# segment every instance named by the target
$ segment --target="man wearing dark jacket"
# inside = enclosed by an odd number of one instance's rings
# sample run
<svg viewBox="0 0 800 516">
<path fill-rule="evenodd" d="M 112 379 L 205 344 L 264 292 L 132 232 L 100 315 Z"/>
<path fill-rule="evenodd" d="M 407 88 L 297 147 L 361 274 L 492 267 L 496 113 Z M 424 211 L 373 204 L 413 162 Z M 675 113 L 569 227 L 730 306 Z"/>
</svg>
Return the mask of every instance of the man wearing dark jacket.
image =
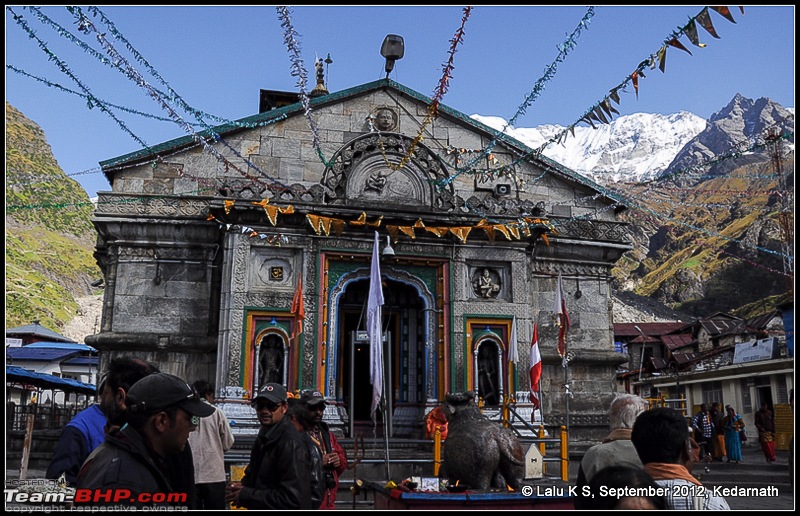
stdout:
<svg viewBox="0 0 800 516">
<path fill-rule="evenodd" d="M 226 501 L 248 509 L 311 509 L 311 463 L 308 450 L 302 436 L 285 416 L 287 409 L 287 394 L 284 387 L 275 383 L 266 383 L 254 400 L 257 418 L 262 425 L 252 449 L 249 464 L 245 470 L 242 482 L 231 483 L 226 490 Z"/>
<path fill-rule="evenodd" d="M 214 411 L 214 407 L 202 402 L 187 383 L 178 377 L 164 373 L 155 373 L 145 377 L 134 384 L 127 393 L 125 401 L 128 410 L 127 423 L 118 431 L 108 434 L 106 440 L 86 460 L 78 476 L 75 505 L 112 505 L 118 503 L 140 507 L 152 505 L 167 505 L 188 506 L 188 494 L 175 491 L 169 480 L 170 475 L 169 458 L 184 451 L 190 432 L 194 430 L 200 417 L 210 416 Z M 102 495 L 109 492 L 111 497 Z"/>
<path fill-rule="evenodd" d="M 318 391 L 306 390 L 301 393 L 300 400 L 307 410 L 307 433 L 319 448 L 322 455 L 322 463 L 324 470 L 325 492 L 320 509 L 334 510 L 338 491 L 339 477 L 346 469 L 348 465 L 344 449 L 340 446 L 327 424 L 323 420 L 326 404 L 324 396 Z"/>
</svg>

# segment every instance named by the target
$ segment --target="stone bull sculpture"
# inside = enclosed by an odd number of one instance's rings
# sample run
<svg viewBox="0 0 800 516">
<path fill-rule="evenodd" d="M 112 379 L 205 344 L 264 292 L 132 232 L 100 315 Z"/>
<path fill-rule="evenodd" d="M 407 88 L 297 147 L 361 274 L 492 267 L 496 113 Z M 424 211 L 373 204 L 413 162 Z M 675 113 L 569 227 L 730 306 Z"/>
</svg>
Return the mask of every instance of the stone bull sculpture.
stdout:
<svg viewBox="0 0 800 516">
<path fill-rule="evenodd" d="M 447 394 L 442 408 L 448 421 L 448 433 L 443 452 L 443 464 L 440 477 L 447 480 L 450 485 L 459 484 L 473 489 L 506 488 L 506 484 L 517 491 L 521 488 L 524 471 L 524 454 L 521 444 L 514 433 L 497 422 L 491 421 L 480 412 L 474 401 L 474 392 L 468 391 L 463 393 Z"/>
</svg>

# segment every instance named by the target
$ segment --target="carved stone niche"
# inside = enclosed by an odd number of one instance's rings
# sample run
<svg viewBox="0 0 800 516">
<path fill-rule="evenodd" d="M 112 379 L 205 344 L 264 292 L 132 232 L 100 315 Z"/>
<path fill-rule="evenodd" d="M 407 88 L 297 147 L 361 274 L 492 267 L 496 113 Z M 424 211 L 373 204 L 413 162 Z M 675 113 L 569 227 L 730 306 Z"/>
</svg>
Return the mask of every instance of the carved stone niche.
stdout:
<svg viewBox="0 0 800 516">
<path fill-rule="evenodd" d="M 394 170 L 388 168 L 382 155 L 376 154 L 365 158 L 351 173 L 348 179 L 346 196 L 349 200 L 361 203 L 370 202 L 403 205 L 430 206 L 431 202 L 430 186 L 425 181 L 424 174 L 417 170 L 412 163 L 400 169 Z"/>
<path fill-rule="evenodd" d="M 249 264 L 250 290 L 258 292 L 267 291 L 291 291 L 296 283 L 294 275 L 301 272 L 297 265 L 297 258 L 291 250 L 259 247 L 251 249 Z"/>
<path fill-rule="evenodd" d="M 469 293 L 468 298 L 472 299 L 491 300 L 498 299 L 507 300 L 509 297 L 510 279 L 507 267 L 487 265 L 475 264 L 469 266 L 468 281 L 469 284 L 467 290 Z"/>
</svg>

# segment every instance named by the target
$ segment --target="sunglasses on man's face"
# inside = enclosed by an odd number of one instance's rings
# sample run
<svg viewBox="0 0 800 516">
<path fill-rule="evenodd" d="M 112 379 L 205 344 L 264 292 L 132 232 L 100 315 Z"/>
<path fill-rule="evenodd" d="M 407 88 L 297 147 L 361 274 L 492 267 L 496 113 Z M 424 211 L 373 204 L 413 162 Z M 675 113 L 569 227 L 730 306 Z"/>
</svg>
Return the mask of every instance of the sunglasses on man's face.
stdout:
<svg viewBox="0 0 800 516">
<path fill-rule="evenodd" d="M 271 412 L 274 412 L 282 405 L 271 402 L 266 402 L 258 401 L 256 404 L 256 410 L 261 410 L 266 409 Z"/>
</svg>

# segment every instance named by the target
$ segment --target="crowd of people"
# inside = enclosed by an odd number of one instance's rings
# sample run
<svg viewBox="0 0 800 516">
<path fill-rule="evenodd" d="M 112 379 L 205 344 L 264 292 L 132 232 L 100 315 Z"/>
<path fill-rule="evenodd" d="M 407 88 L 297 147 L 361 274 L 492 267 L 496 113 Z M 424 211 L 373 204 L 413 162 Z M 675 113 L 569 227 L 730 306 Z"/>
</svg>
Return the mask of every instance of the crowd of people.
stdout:
<svg viewBox="0 0 800 516">
<path fill-rule="evenodd" d="M 726 405 L 723 413 L 721 403 L 703 404 L 688 422 L 678 410 L 664 407 L 648 409 L 648 402 L 637 396 L 625 394 L 616 397 L 609 408 L 610 434 L 600 443 L 590 448 L 582 458 L 577 477 L 578 494 L 574 506 L 579 509 L 635 509 L 712 510 L 729 510 L 727 501 L 706 488 L 691 472 L 694 463 L 726 460 L 731 463 L 742 462 L 742 443 L 747 437 L 744 420 L 732 405 Z M 774 437 L 775 428 L 774 417 L 767 403 L 762 403 L 761 409 L 754 415 L 759 441 L 768 463 L 775 462 Z M 618 494 L 608 497 L 609 492 Z"/>
<path fill-rule="evenodd" d="M 214 405 L 214 386 L 202 379 L 191 386 L 177 376 L 161 372 L 154 365 L 136 358 L 121 357 L 111 360 L 98 385 L 98 403 L 82 411 L 64 428 L 46 476 L 53 479 L 63 477 L 70 486 L 101 493 L 111 489 L 127 492 L 125 503 L 132 506 L 171 505 L 194 509 L 220 510 L 230 506 L 251 509 L 335 509 L 339 478 L 348 466 L 345 452 L 323 419 L 327 403 L 321 392 L 307 389 L 295 397 L 280 383 L 266 383 L 251 401 L 260 427 L 250 453 L 250 458 L 241 481 L 227 482 L 224 456 L 235 440 L 225 413 Z M 734 464 L 742 461 L 742 441 L 747 439 L 744 420 L 732 405 L 704 404 L 688 423 L 679 411 L 663 407 L 648 409 L 648 402 L 637 395 L 621 394 L 609 406 L 610 433 L 584 455 L 578 471 L 576 509 L 730 509 L 726 501 L 703 486 L 691 473 L 694 462 L 726 459 Z M 754 416 L 759 442 L 768 463 L 775 462 L 774 417 L 766 402 Z M 110 505 L 109 496 L 79 502 L 89 505 Z M 603 496 L 610 490 L 626 496 Z"/>
<path fill-rule="evenodd" d="M 322 418 L 327 402 L 319 391 L 304 391 L 295 398 L 279 383 L 267 383 L 252 400 L 261 427 L 251 450 L 250 459 L 241 481 L 229 482 L 224 455 L 234 445 L 234 436 L 224 412 L 214 405 L 214 388 L 208 381 L 200 380 L 191 385 L 177 376 L 161 372 L 156 366 L 138 358 L 120 357 L 112 360 L 98 383 L 98 402 L 77 414 L 63 431 L 46 474 L 46 478 L 63 478 L 69 486 L 93 495 L 74 500 L 76 504 L 95 507 L 121 505 L 137 508 L 172 506 L 189 509 L 219 510 L 234 506 L 250 509 L 334 509 L 340 476 L 347 467 L 346 454 Z"/>
</svg>

